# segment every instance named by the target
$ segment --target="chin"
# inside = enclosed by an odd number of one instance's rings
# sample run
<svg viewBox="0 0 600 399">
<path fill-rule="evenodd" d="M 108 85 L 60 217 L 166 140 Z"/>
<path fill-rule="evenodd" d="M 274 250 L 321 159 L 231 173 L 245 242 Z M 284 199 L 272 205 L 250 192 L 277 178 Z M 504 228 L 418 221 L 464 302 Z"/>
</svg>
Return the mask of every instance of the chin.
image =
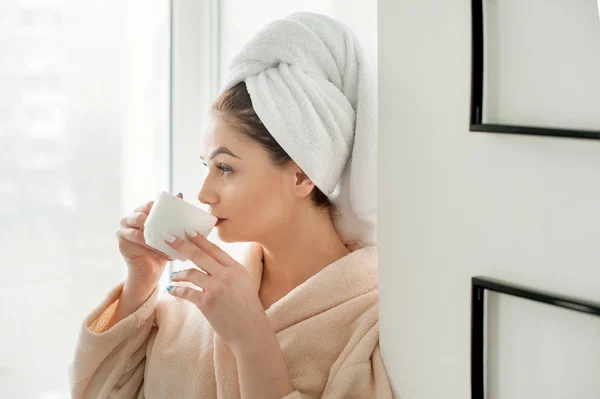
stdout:
<svg viewBox="0 0 600 399">
<path fill-rule="evenodd" d="M 250 242 L 254 242 L 256 237 L 252 234 L 249 234 L 242 232 L 242 235 L 235 227 L 233 228 L 227 224 L 226 226 L 218 226 L 215 228 L 218 236 L 221 241 L 225 243 L 233 243 Z"/>
<path fill-rule="evenodd" d="M 225 243 L 232 243 L 241 242 L 241 240 L 237 237 L 231 235 L 227 230 L 228 229 L 224 229 L 221 227 L 216 227 L 217 233 L 218 236 L 221 241 Z"/>
</svg>

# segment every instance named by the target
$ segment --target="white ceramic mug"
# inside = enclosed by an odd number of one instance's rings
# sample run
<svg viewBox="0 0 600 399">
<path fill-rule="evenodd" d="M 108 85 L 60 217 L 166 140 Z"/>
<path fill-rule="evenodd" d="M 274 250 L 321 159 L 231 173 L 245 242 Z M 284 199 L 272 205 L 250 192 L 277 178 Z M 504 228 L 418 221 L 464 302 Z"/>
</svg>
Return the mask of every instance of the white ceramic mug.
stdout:
<svg viewBox="0 0 600 399">
<path fill-rule="evenodd" d="M 186 239 L 186 228 L 195 230 L 206 237 L 208 236 L 218 220 L 218 218 L 178 197 L 171 194 L 165 191 L 159 191 L 144 226 L 144 237 L 147 244 L 156 249 L 175 259 L 182 258 L 178 251 L 167 245 L 164 241 L 166 235 L 169 234 L 178 237 L 182 239 Z"/>
</svg>

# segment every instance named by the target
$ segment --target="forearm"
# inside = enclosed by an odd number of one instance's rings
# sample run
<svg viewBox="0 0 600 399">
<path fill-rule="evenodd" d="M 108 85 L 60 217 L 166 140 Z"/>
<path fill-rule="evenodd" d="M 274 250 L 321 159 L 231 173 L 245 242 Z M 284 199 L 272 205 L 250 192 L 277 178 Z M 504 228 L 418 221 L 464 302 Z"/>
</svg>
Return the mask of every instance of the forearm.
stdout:
<svg viewBox="0 0 600 399">
<path fill-rule="evenodd" d="M 251 347 L 234 352 L 236 358 L 241 396 L 242 399 L 279 399 L 294 391 L 291 378 L 285 360 L 284 356 L 276 336 L 270 329 L 261 336 L 261 340 Z"/>
<path fill-rule="evenodd" d="M 131 280 L 127 279 L 126 278 L 116 310 L 107 328 L 107 330 L 128 316 L 132 314 L 141 307 L 154 291 L 156 284 L 133 284 Z"/>
</svg>

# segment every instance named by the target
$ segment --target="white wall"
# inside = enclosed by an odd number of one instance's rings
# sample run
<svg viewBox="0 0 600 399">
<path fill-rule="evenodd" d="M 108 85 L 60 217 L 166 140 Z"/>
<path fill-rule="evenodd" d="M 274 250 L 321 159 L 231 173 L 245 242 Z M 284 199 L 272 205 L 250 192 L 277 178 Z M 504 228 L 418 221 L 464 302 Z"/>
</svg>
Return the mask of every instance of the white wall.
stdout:
<svg viewBox="0 0 600 399">
<path fill-rule="evenodd" d="M 483 275 L 600 302 L 600 140 L 469 132 L 471 62 L 470 0 L 380 0 L 378 4 L 379 56 L 379 175 L 380 275 L 380 319 L 382 352 L 397 396 L 403 399 L 470 398 L 470 278 L 475 275 Z"/>
</svg>

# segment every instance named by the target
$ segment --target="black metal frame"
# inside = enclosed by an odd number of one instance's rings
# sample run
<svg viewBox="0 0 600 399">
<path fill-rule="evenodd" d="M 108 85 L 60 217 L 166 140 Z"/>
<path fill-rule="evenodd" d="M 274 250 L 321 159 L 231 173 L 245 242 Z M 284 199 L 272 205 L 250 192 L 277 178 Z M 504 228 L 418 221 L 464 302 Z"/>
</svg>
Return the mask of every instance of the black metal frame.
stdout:
<svg viewBox="0 0 600 399">
<path fill-rule="evenodd" d="M 506 283 L 495 279 L 483 277 L 472 277 L 471 330 L 471 399 L 484 399 L 484 305 L 484 290 L 488 290 L 523 298 L 589 314 L 600 316 L 600 304 L 570 297 L 552 294 L 544 291 L 531 289 L 521 286 Z"/>
<path fill-rule="evenodd" d="M 484 0 L 472 0 L 472 80 L 471 99 L 470 122 L 470 131 L 518 134 L 559 136 L 565 137 L 584 138 L 600 139 L 600 131 L 586 130 L 579 130 L 512 125 L 494 124 L 487 124 L 482 122 L 483 106 L 484 50 L 484 27 L 483 4 Z"/>
</svg>

